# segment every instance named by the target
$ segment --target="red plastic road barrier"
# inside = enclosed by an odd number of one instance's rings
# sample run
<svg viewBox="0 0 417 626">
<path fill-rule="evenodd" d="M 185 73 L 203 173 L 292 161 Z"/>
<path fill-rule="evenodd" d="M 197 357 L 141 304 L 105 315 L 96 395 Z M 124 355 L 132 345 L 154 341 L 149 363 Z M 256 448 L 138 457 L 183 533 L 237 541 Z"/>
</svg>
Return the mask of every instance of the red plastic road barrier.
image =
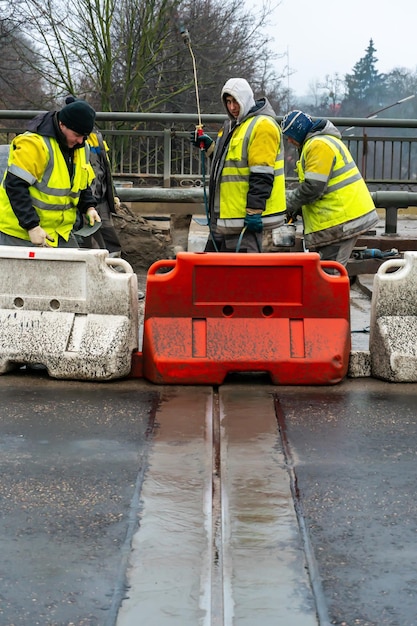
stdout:
<svg viewBox="0 0 417 626">
<path fill-rule="evenodd" d="M 143 376 L 153 383 L 174 384 L 221 384 L 229 373 L 244 372 L 268 372 L 273 384 L 299 385 L 332 384 L 339 382 L 347 373 L 350 350 L 350 326 L 349 279 L 346 269 L 337 262 L 321 261 L 317 253 L 267 253 L 263 254 L 199 253 L 178 253 L 176 260 L 160 260 L 150 267 L 147 280 L 142 358 Z M 339 275 L 328 275 L 323 268 L 336 270 Z"/>
</svg>

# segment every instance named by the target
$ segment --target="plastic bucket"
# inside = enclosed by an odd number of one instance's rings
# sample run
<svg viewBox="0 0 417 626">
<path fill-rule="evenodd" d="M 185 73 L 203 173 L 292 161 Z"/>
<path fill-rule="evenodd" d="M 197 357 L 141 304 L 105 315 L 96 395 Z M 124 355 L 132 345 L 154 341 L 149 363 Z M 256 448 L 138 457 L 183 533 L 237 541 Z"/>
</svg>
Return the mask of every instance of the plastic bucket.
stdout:
<svg viewBox="0 0 417 626">
<path fill-rule="evenodd" d="M 291 247 L 295 246 L 296 224 L 286 224 L 273 230 L 272 233 L 273 244 L 278 247 Z"/>
</svg>

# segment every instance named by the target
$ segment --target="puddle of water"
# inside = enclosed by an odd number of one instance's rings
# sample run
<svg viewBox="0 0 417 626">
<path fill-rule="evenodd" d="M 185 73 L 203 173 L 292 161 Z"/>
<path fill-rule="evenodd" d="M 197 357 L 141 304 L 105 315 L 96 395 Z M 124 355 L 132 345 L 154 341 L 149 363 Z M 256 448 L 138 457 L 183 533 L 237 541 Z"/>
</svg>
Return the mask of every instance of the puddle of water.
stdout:
<svg viewBox="0 0 417 626">
<path fill-rule="evenodd" d="M 198 389 L 186 388 L 181 391 L 181 399 L 172 391 L 162 404 L 157 415 L 158 428 L 150 457 L 150 466 L 145 479 L 141 496 L 143 505 L 139 529 L 133 540 L 133 549 L 128 576 L 131 589 L 119 612 L 117 626 L 136 626 L 140 623 L 162 626 L 194 626 L 204 624 L 209 611 L 209 595 L 210 565 L 208 560 L 210 537 L 207 522 L 207 509 L 212 507 L 210 500 L 212 460 L 208 454 L 205 436 L 207 407 L 211 400 L 211 388 Z"/>
<path fill-rule="evenodd" d="M 227 450 L 227 456 L 222 454 L 222 478 L 225 495 L 223 501 L 225 508 L 225 562 L 234 601 L 234 626 L 251 626 L 257 622 L 265 626 L 316 626 L 317 622 L 314 602 L 306 570 L 296 516 L 293 505 L 288 474 L 279 444 L 278 429 L 272 399 L 265 391 L 234 389 L 221 390 L 222 414 L 222 449 Z"/>
</svg>

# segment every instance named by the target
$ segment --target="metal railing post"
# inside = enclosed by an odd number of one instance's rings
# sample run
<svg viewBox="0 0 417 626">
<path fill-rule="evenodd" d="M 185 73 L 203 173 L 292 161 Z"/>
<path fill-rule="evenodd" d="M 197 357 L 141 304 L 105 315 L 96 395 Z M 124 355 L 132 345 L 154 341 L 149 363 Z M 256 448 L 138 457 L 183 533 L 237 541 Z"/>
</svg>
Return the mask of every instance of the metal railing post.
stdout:
<svg viewBox="0 0 417 626">
<path fill-rule="evenodd" d="M 171 139 L 171 132 L 170 128 L 164 128 L 164 148 L 163 171 L 163 187 L 168 189 L 171 185 L 171 152 L 172 148 Z"/>
<path fill-rule="evenodd" d="M 385 233 L 383 234 L 390 235 L 397 235 L 397 230 L 398 208 L 390 206 L 392 207 L 386 207 L 385 212 L 386 213 L 385 220 Z"/>
</svg>

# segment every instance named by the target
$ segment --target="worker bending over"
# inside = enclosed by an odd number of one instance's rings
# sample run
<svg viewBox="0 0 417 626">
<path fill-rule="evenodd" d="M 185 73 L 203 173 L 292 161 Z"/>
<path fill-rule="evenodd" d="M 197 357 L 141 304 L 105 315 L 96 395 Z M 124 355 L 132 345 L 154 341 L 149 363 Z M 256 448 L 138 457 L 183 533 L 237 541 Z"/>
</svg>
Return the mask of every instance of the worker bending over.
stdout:
<svg viewBox="0 0 417 626">
<path fill-rule="evenodd" d="M 11 144 L 8 163 L 0 188 L 0 245 L 67 247 L 79 247 L 72 231 L 79 209 L 91 225 L 100 218 L 95 208 L 97 203 L 89 187 L 95 175 L 89 161 L 89 152 L 85 145 L 85 139 L 93 129 L 95 118 L 95 110 L 84 101 L 77 101 L 67 105 L 60 110 L 41 114 L 28 123 L 28 131 L 15 137 Z"/>
<path fill-rule="evenodd" d="M 314 122 L 309 115 L 299 110 L 295 110 L 288 113 L 282 120 L 281 126 L 284 136 L 299 149 L 299 159 L 296 166 L 299 184 L 294 190 L 287 191 L 286 198 L 288 219 L 296 220 L 298 215 L 302 213 L 305 246 L 308 250 L 318 252 L 322 260 L 334 260 L 346 266 L 359 235 L 374 227 L 379 220 L 371 195 L 349 151 L 341 139 L 341 134 L 330 121 L 323 119 Z"/>
</svg>

